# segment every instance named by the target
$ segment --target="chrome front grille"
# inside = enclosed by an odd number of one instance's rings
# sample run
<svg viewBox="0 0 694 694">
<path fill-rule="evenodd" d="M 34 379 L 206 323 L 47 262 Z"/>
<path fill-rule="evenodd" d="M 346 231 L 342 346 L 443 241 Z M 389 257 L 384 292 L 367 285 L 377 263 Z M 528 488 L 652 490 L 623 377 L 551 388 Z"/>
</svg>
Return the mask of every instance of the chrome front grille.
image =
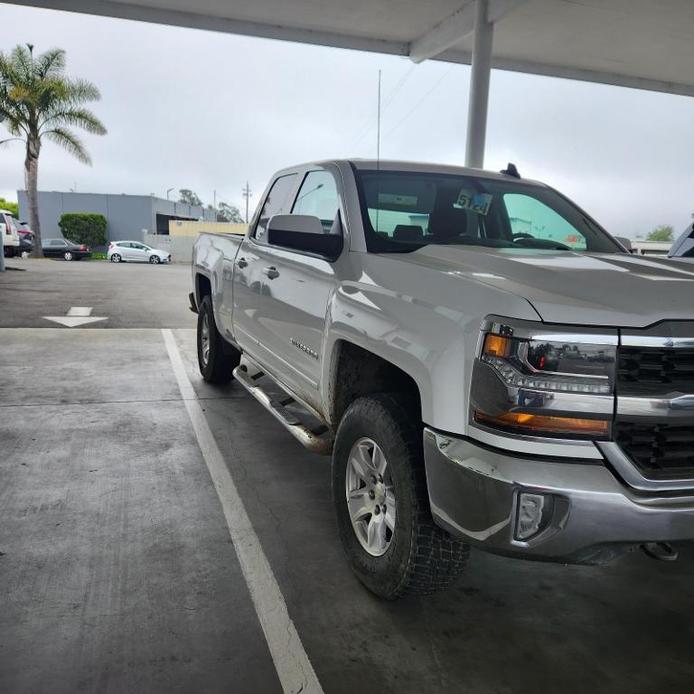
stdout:
<svg viewBox="0 0 694 694">
<path fill-rule="evenodd" d="M 694 349 L 626 347 L 621 347 L 619 351 L 618 364 L 618 381 L 621 394 L 631 396 L 662 394 L 677 391 L 684 393 L 694 393 Z"/>
<path fill-rule="evenodd" d="M 613 435 L 614 440 L 644 477 L 663 480 L 694 477 L 694 322 L 664 322 L 648 330 L 623 332 L 617 356 L 617 375 L 616 386 L 617 404 Z"/>
<path fill-rule="evenodd" d="M 654 479 L 669 479 L 677 477 L 694 477 L 694 425 L 690 424 L 686 425 L 662 423 L 647 424 L 621 421 L 617 421 L 615 428 L 615 440 L 636 466 L 646 477 Z"/>
</svg>

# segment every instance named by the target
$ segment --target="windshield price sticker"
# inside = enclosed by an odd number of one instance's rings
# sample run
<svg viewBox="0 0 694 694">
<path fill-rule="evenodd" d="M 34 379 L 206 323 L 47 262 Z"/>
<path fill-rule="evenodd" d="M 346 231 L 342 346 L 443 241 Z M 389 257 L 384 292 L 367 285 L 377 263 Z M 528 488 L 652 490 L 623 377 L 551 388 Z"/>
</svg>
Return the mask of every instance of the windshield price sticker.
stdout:
<svg viewBox="0 0 694 694">
<path fill-rule="evenodd" d="M 456 205 L 464 209 L 468 209 L 479 214 L 486 216 L 489 211 L 493 197 L 492 194 L 483 193 L 461 190 L 461 191 L 456 202 Z"/>
</svg>

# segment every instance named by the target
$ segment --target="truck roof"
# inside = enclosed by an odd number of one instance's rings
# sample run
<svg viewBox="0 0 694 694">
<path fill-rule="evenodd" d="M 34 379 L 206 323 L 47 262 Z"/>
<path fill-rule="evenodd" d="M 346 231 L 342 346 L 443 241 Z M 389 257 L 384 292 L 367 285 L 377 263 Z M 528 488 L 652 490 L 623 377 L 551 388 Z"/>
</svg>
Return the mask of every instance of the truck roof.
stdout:
<svg viewBox="0 0 694 694">
<path fill-rule="evenodd" d="M 302 168 L 313 165 L 324 166 L 328 164 L 338 165 L 345 164 L 352 166 L 358 170 L 373 170 L 394 171 L 415 172 L 469 176 L 507 181 L 520 180 L 524 183 L 546 187 L 544 183 L 529 179 L 515 179 L 509 175 L 482 169 L 427 162 L 419 162 L 396 160 L 384 160 L 352 158 L 353 159 L 336 159 L 311 162 L 285 169 Z"/>
</svg>

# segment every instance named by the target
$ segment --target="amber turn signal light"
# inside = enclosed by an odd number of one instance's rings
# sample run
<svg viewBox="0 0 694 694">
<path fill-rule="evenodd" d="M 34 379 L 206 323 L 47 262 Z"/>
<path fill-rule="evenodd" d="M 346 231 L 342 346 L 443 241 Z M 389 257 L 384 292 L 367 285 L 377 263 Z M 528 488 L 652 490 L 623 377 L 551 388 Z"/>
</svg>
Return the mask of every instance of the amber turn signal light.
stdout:
<svg viewBox="0 0 694 694">
<path fill-rule="evenodd" d="M 485 337 L 483 349 L 483 354 L 504 358 L 509 356 L 511 352 L 511 339 L 499 335 L 491 334 L 487 334 Z"/>
<path fill-rule="evenodd" d="M 552 434 L 557 435 L 579 435 L 588 437 L 593 436 L 603 438 L 607 437 L 609 430 L 609 422 L 605 420 L 600 420 L 539 415 L 511 412 L 507 412 L 497 416 L 489 415 L 480 411 L 475 411 L 474 415 L 475 421 L 497 428 L 523 430 L 530 434 L 535 433 L 542 435 Z"/>
</svg>

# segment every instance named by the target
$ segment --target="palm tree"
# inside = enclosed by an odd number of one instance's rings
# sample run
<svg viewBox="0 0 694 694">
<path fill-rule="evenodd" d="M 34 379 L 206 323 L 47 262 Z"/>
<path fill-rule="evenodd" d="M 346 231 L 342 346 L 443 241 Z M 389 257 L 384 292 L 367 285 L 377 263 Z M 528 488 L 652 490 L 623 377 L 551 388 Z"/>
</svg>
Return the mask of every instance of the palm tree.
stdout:
<svg viewBox="0 0 694 694">
<path fill-rule="evenodd" d="M 103 135 L 107 131 L 97 117 L 82 105 L 87 102 L 100 100 L 100 94 L 96 86 L 85 80 L 68 78 L 65 74 L 65 51 L 61 49 L 51 49 L 35 58 L 33 54 L 33 45 L 17 46 L 6 56 L 0 51 L 0 119 L 13 137 L 5 140 L 0 140 L 0 144 L 16 140 L 24 142 L 26 149 L 24 170 L 26 191 L 29 205 L 30 225 L 35 235 L 34 252 L 35 257 L 42 257 L 40 222 L 38 214 L 38 163 L 43 141 L 49 140 L 61 146 L 85 164 L 91 164 L 91 160 L 82 142 L 71 128 L 79 127 L 93 134 Z"/>
</svg>

